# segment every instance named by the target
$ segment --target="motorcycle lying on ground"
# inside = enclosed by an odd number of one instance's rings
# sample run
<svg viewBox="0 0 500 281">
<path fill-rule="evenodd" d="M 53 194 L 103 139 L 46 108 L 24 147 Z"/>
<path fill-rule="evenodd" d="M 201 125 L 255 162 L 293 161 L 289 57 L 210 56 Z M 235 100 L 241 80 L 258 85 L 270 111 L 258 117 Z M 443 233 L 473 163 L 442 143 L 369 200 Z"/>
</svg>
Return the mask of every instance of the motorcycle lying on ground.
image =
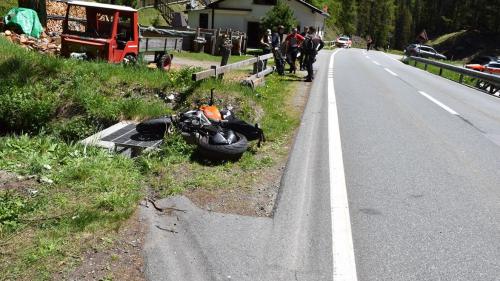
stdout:
<svg viewBox="0 0 500 281">
<path fill-rule="evenodd" d="M 247 149 L 249 145 L 248 141 L 258 140 L 258 147 L 265 139 L 263 131 L 258 124 L 252 125 L 236 117 L 230 108 L 222 110 L 213 105 L 213 88 L 211 94 L 209 105 L 201 105 L 198 109 L 192 110 L 175 115 L 162 117 L 148 120 L 137 125 L 136 129 L 139 133 L 147 135 L 164 135 L 173 132 L 174 127 L 179 130 L 185 141 L 188 143 L 196 145 L 201 156 L 210 160 L 238 160 Z"/>
</svg>

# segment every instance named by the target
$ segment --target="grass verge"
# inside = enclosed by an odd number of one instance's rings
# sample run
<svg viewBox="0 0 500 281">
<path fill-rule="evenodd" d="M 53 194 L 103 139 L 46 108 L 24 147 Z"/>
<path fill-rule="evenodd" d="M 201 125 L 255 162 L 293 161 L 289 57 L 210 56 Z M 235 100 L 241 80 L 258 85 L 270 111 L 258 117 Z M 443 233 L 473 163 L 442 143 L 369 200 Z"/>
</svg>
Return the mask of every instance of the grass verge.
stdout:
<svg viewBox="0 0 500 281">
<path fill-rule="evenodd" d="M 449 70 L 443 69 L 441 73 L 440 72 L 440 68 L 436 66 L 432 65 L 427 65 L 427 69 L 425 68 L 425 64 L 418 62 L 416 66 L 415 65 L 415 61 L 411 60 L 407 63 L 420 69 L 425 70 L 433 74 L 441 76 L 445 78 L 453 81 L 458 82 L 460 81 L 460 74 Z M 477 80 L 471 77 L 465 76 L 463 76 L 463 84 L 465 84 L 473 87 L 477 84 L 476 83 Z M 459 66 L 463 65 L 461 61 L 447 61 L 446 63 L 452 64 L 458 66 Z"/>
<path fill-rule="evenodd" d="M 83 261 L 82 253 L 90 248 L 98 251 L 111 245 L 117 230 L 136 208 L 138 201 L 152 188 L 158 196 L 167 196 L 193 190 L 217 190 L 229 194 L 236 189 L 245 192 L 261 180 L 264 173 L 286 156 L 293 133 L 300 121 L 300 113 L 290 104 L 296 82 L 286 81 L 277 76 L 270 76 L 265 86 L 252 90 L 242 86 L 227 75 L 224 81 L 210 80 L 194 84 L 190 79 L 193 69 L 184 69 L 167 73 L 142 67 L 127 67 L 99 62 L 88 62 L 62 59 L 26 51 L 0 38 L 0 175 L 0 277 L 12 280 L 51 280 L 57 272 L 69 272 Z M 259 150 L 254 144 L 239 162 L 211 163 L 198 158 L 194 148 L 188 145 L 177 135 L 168 136 L 159 150 L 135 159 L 127 159 L 101 150 L 77 145 L 76 141 L 122 119 L 143 119 L 193 107 L 199 100 L 206 99 L 211 88 L 216 88 L 217 105 L 231 104 L 239 117 L 248 121 L 261 123 L 269 141 Z M 172 92 L 178 93 L 179 103 L 172 105 L 167 104 L 160 98 Z M 1 176 L 7 171 L 10 179 L 4 182 Z M 244 73 L 235 72 L 235 79 Z"/>
</svg>

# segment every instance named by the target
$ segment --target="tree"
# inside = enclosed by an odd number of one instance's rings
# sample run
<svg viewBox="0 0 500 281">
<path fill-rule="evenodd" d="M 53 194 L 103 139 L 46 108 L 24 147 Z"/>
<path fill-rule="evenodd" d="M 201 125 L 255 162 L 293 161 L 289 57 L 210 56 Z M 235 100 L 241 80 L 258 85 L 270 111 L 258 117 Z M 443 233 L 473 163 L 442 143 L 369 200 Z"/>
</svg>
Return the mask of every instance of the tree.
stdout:
<svg viewBox="0 0 500 281">
<path fill-rule="evenodd" d="M 297 26 L 297 21 L 294 15 L 294 13 L 282 0 L 278 0 L 277 4 L 270 10 L 266 14 L 261 21 L 261 26 L 264 30 L 269 29 L 273 30 L 277 26 L 282 25 L 285 27 L 285 31 L 289 32 L 292 28 Z"/>
<path fill-rule="evenodd" d="M 351 35 L 355 33 L 357 28 L 357 8 L 356 1 L 354 0 L 341 0 L 341 13 L 339 18 L 337 22 L 342 30 L 345 34 Z"/>
</svg>

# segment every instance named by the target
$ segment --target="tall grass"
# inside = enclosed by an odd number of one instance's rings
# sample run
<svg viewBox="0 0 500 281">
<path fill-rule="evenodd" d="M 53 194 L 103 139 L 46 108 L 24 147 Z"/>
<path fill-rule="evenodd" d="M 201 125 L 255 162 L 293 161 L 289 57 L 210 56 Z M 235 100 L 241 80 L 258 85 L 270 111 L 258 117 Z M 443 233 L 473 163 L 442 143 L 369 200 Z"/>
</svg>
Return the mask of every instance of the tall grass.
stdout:
<svg viewBox="0 0 500 281">
<path fill-rule="evenodd" d="M 86 127 L 85 134 L 123 119 L 143 119 L 154 116 L 171 113 L 171 109 L 159 98 L 158 94 L 184 90 L 192 86 L 190 79 L 193 68 L 167 73 L 142 67 L 127 67 L 100 62 L 88 62 L 45 56 L 22 49 L 0 38 L 0 117 L 0 132 L 24 132 L 37 133 L 43 130 L 53 130 L 63 138 L 71 140 L 81 138 L 83 135 L 75 135 L 75 131 L 81 127 Z M 64 128 L 60 128 L 61 120 L 66 120 Z M 75 123 L 76 128 L 66 128 Z M 67 136 L 65 131 L 71 131 Z"/>
</svg>

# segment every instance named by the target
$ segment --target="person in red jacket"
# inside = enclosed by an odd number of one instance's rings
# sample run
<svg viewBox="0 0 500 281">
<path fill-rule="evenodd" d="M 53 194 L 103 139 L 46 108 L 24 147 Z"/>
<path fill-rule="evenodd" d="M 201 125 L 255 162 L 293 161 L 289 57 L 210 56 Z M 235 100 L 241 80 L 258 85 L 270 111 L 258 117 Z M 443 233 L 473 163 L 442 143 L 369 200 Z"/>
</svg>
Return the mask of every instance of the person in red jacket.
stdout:
<svg viewBox="0 0 500 281">
<path fill-rule="evenodd" d="M 297 28 L 293 28 L 291 33 L 287 36 L 285 40 L 287 58 L 289 65 L 290 63 L 290 68 L 289 72 L 291 73 L 295 73 L 296 69 L 296 65 L 297 56 L 299 52 L 299 48 L 302 42 L 304 41 L 304 37 L 297 32 Z"/>
</svg>

